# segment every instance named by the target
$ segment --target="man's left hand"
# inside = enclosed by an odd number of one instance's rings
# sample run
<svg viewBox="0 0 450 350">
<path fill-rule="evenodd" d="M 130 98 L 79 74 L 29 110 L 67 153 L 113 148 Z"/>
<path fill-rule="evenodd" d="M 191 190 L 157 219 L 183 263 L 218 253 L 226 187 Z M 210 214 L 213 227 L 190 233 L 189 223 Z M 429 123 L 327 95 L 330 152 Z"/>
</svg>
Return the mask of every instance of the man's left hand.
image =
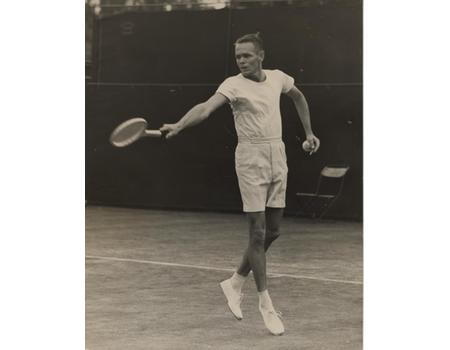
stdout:
<svg viewBox="0 0 450 350">
<path fill-rule="evenodd" d="M 320 140 L 313 134 L 309 135 L 307 135 L 306 139 L 309 143 L 311 147 L 311 151 L 310 154 L 317 152 L 320 146 Z"/>
</svg>

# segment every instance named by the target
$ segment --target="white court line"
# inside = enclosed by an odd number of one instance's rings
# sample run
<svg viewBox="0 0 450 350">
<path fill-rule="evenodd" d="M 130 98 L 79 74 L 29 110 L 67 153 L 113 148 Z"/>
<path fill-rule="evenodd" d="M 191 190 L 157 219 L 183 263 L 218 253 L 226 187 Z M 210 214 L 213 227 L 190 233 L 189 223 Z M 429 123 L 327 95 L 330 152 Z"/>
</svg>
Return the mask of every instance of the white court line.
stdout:
<svg viewBox="0 0 450 350">
<path fill-rule="evenodd" d="M 166 266 L 171 266 L 197 269 L 219 271 L 234 272 L 235 269 L 212 267 L 208 266 L 184 264 L 164 262 L 147 260 L 134 259 L 110 257 L 86 255 L 86 259 L 96 259 L 113 261 L 128 262 Z M 268 276 L 275 277 L 285 277 L 299 279 L 307 279 L 328 282 L 332 282 L 341 283 L 362 285 L 364 283 L 357 281 L 344 280 L 313 277 L 300 275 L 288 274 L 272 273 L 268 273 Z"/>
</svg>

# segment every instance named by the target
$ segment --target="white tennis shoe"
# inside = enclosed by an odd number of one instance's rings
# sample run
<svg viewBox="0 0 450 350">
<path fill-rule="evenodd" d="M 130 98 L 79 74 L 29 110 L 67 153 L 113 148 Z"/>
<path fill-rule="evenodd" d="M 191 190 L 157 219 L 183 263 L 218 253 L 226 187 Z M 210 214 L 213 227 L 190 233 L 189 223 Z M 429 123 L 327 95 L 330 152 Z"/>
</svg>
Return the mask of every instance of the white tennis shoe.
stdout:
<svg viewBox="0 0 450 350">
<path fill-rule="evenodd" d="M 240 305 L 243 298 L 243 294 L 238 292 L 232 287 L 230 278 L 221 282 L 220 285 L 225 296 L 227 300 L 229 309 L 235 317 L 237 319 L 241 321 L 243 317 Z"/>
<path fill-rule="evenodd" d="M 271 309 L 266 309 L 259 307 L 259 309 L 262 315 L 266 328 L 274 335 L 281 335 L 285 332 L 284 326 L 281 320 L 281 314 L 280 312 L 276 312 L 273 308 Z"/>
</svg>

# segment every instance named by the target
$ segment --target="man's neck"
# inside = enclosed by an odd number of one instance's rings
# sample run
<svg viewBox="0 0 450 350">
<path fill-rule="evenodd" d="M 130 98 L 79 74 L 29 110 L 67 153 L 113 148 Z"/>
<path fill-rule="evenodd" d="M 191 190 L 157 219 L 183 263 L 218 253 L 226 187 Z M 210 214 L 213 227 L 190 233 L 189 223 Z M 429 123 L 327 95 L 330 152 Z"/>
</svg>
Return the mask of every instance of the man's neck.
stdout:
<svg viewBox="0 0 450 350">
<path fill-rule="evenodd" d="M 265 81 L 266 77 L 266 75 L 262 69 L 253 74 L 246 77 L 248 79 L 252 80 L 256 82 L 261 82 Z"/>
</svg>

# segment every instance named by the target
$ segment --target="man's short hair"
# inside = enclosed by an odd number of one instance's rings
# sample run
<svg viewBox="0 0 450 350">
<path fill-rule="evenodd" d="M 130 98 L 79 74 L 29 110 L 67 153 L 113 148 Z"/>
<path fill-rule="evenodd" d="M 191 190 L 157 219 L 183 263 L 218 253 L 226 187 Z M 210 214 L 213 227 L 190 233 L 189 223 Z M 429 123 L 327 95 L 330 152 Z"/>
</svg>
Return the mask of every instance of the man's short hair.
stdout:
<svg viewBox="0 0 450 350">
<path fill-rule="evenodd" d="M 247 34 L 241 37 L 236 40 L 235 44 L 245 43 L 249 42 L 254 44 L 254 45 L 259 51 L 264 50 L 262 37 L 261 36 L 259 32 L 252 34 Z"/>
</svg>

